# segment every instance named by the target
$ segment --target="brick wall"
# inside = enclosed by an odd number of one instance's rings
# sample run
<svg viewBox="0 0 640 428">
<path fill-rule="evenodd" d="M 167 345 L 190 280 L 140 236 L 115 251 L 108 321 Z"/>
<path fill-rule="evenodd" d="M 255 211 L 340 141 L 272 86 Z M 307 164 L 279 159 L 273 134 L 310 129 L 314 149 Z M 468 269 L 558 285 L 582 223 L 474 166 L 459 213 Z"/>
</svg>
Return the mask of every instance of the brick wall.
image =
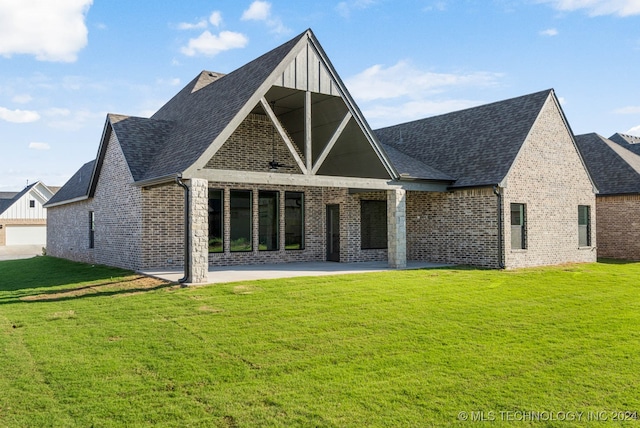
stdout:
<svg viewBox="0 0 640 428">
<path fill-rule="evenodd" d="M 497 199 L 491 188 L 462 190 L 446 193 L 407 192 L 406 212 L 407 224 L 407 259 L 443 263 L 464 264 L 494 268 L 498 268 L 498 220 Z"/>
<path fill-rule="evenodd" d="M 504 190 L 505 246 L 505 263 L 507 268 L 557 264 L 571 262 L 596 262 L 596 220 L 595 199 L 593 188 L 569 133 L 553 100 L 549 98 L 540 114 L 508 176 Z M 526 203 L 527 250 L 511 250 L 510 203 Z M 578 248 L 578 205 L 587 205 L 591 207 L 592 246 L 587 248 Z"/>
<path fill-rule="evenodd" d="M 182 268 L 184 259 L 184 189 L 175 183 L 142 189 L 142 205 L 143 233 L 141 245 L 142 249 L 142 265 L 143 269 L 167 267 Z"/>
<path fill-rule="evenodd" d="M 47 254 L 53 256 L 88 263 L 95 263 L 95 258 L 94 249 L 89 249 L 89 212 L 93 210 L 93 204 L 92 200 L 89 200 L 48 208 L 47 237 Z"/>
<path fill-rule="evenodd" d="M 279 163 L 286 166 L 270 172 L 285 173 L 301 173 L 300 168 L 282 139 L 270 120 L 266 115 L 250 114 L 239 126 L 205 166 L 204 168 L 247 171 L 269 172 L 269 162 L 274 159 Z M 293 146 L 304 163 L 304 155 L 294 143 Z"/>
<path fill-rule="evenodd" d="M 54 256 L 80 261 L 86 261 L 136 270 L 142 267 L 141 239 L 142 233 L 142 189 L 132 185 L 132 178 L 116 136 L 112 132 L 106 151 L 102 168 L 94 197 L 90 200 L 49 208 L 48 213 L 48 253 Z M 93 251 L 89 249 L 89 210 L 95 213 L 95 242 Z"/>
<path fill-rule="evenodd" d="M 640 260 L 640 195 L 635 195 L 596 196 L 596 215 L 598 220 L 597 235 L 599 257 L 633 260 Z"/>
</svg>

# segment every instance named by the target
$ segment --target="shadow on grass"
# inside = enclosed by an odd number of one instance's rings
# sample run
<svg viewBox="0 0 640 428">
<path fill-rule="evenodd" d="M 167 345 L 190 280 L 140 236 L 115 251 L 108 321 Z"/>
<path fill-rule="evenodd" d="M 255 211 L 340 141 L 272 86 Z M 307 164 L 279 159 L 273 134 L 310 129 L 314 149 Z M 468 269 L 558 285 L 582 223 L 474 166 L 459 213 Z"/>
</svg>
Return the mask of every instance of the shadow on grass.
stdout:
<svg viewBox="0 0 640 428">
<path fill-rule="evenodd" d="M 613 264 L 617 265 L 628 264 L 640 263 L 640 261 L 634 260 L 617 259 L 605 258 L 598 258 L 597 262 L 599 263 L 606 264 Z"/>
<path fill-rule="evenodd" d="M 28 259 L 0 261 L 0 304 L 20 302 L 55 301 L 75 299 L 82 297 L 92 297 L 144 292 L 175 285 L 173 283 L 139 275 L 131 271 L 100 265 L 85 264 L 47 256 Z"/>
</svg>

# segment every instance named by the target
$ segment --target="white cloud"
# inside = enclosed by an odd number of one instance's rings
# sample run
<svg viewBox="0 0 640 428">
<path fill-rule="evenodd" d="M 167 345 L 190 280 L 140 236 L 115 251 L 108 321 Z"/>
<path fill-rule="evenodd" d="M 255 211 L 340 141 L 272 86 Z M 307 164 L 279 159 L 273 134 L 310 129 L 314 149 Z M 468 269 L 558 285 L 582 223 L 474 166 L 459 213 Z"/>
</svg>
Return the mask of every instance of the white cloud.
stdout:
<svg viewBox="0 0 640 428">
<path fill-rule="evenodd" d="M 613 15 L 624 17 L 640 14 L 640 0 L 537 0 L 541 3 L 550 3 L 556 9 L 564 11 L 586 10 L 590 16 Z"/>
<path fill-rule="evenodd" d="M 260 21 L 267 20 L 270 15 L 271 4 L 266 1 L 257 0 L 250 4 L 248 9 L 243 12 L 241 19 L 244 20 L 253 20 Z"/>
<path fill-rule="evenodd" d="M 640 137 L 640 125 L 639 125 L 629 129 L 626 133 L 627 134 L 638 136 Z"/>
<path fill-rule="evenodd" d="M 353 10 L 362 10 L 367 8 L 376 3 L 377 0 L 352 0 L 348 1 L 343 1 L 339 3 L 336 7 L 337 12 L 343 17 L 348 18 Z"/>
<path fill-rule="evenodd" d="M 10 110 L 4 107 L 0 107 L 0 119 L 4 120 L 8 122 L 19 123 L 25 123 L 34 122 L 40 119 L 40 115 L 35 111 L 23 110 L 15 109 L 17 110 Z"/>
<path fill-rule="evenodd" d="M 203 19 L 195 23 L 190 23 L 182 22 L 177 25 L 178 30 L 188 30 L 199 29 L 203 29 L 207 27 L 207 21 Z"/>
<path fill-rule="evenodd" d="M 425 12 L 429 12 L 436 11 L 441 12 L 446 10 L 447 8 L 447 3 L 444 1 L 437 1 L 428 6 L 425 6 L 422 10 Z"/>
<path fill-rule="evenodd" d="M 443 92 L 446 88 L 462 86 L 488 86 L 495 85 L 501 73 L 477 72 L 457 74 L 449 73 L 438 73 L 420 70 L 405 61 L 401 61 L 391 67 L 385 68 L 381 65 L 375 65 L 368 68 L 356 75 L 346 79 L 346 84 L 351 94 L 358 100 L 368 101 L 380 99 L 390 99 L 402 97 L 420 98 L 426 95 Z"/>
<path fill-rule="evenodd" d="M 63 108 L 49 108 L 43 112 L 44 115 L 48 117 L 64 117 L 68 116 L 72 113 L 69 109 Z"/>
<path fill-rule="evenodd" d="M 257 0 L 252 3 L 248 9 L 243 12 L 241 19 L 245 20 L 264 21 L 267 25 L 272 33 L 279 34 L 287 34 L 292 31 L 284 25 L 279 17 L 276 17 L 271 14 L 271 3 L 264 1 Z"/>
<path fill-rule="evenodd" d="M 24 1 L 0 0 L 0 55 L 8 57 L 14 54 L 22 54 L 35 55 L 36 59 L 42 61 L 51 61 L 72 62 L 76 61 L 78 52 L 87 45 L 87 40 L 88 31 L 85 23 L 86 13 L 94 0 L 34 0 Z"/>
<path fill-rule="evenodd" d="M 614 110 L 615 115 L 616 114 L 640 114 L 640 106 L 627 106 Z"/>
<path fill-rule="evenodd" d="M 543 36 L 547 36 L 551 37 L 556 36 L 559 34 L 557 29 L 553 28 L 550 28 L 539 32 L 539 34 Z"/>
<path fill-rule="evenodd" d="M 15 95 L 12 99 L 13 102 L 20 104 L 26 104 L 32 101 L 34 99 L 28 94 L 17 94 L 19 95 Z"/>
<path fill-rule="evenodd" d="M 363 114 L 374 129 L 385 126 L 388 126 L 409 121 L 460 110 L 480 105 L 483 102 L 461 99 L 448 99 L 450 100 L 432 101 L 423 100 L 419 101 L 410 101 L 405 103 L 390 105 L 382 105 L 378 104 L 371 107 L 363 109 Z"/>
<path fill-rule="evenodd" d="M 38 142 L 31 142 L 30 144 L 29 142 L 28 148 L 34 150 L 48 150 L 50 149 L 50 145 L 48 143 Z"/>
<path fill-rule="evenodd" d="M 222 21 L 222 16 L 220 11 L 215 11 L 213 12 L 212 12 L 209 18 L 209 22 L 214 26 L 218 28 Z"/>
<path fill-rule="evenodd" d="M 182 47 L 181 51 L 184 55 L 191 56 L 199 55 L 214 56 L 221 52 L 232 49 L 245 47 L 248 42 L 248 38 L 241 33 L 226 31 L 222 31 L 219 35 L 215 35 L 206 30 L 199 37 L 190 39 L 187 46 Z"/>
<path fill-rule="evenodd" d="M 78 131 L 88 124 L 96 126 L 102 126 L 105 117 L 107 113 L 105 112 L 94 112 L 84 109 L 73 112 L 65 109 L 51 109 L 46 113 L 55 113 L 56 110 L 58 114 L 50 114 L 51 117 L 57 118 L 57 120 L 52 120 L 47 123 L 49 127 L 66 131 Z"/>
</svg>

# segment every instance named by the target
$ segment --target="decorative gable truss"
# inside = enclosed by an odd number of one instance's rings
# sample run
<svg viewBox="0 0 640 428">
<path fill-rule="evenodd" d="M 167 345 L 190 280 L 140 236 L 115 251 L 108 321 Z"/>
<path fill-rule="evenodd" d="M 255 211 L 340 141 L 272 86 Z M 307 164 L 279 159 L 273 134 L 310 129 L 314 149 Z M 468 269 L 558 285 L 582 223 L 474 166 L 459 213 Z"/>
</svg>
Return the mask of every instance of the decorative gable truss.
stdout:
<svg viewBox="0 0 640 428">
<path fill-rule="evenodd" d="M 207 179 L 212 180 L 217 177 L 214 172 L 224 170 L 242 170 L 248 173 L 283 174 L 364 178 L 385 181 L 396 179 L 398 175 L 384 153 L 311 31 L 307 31 L 233 119 L 195 163 L 183 174 L 184 178 L 201 176 L 201 172 L 208 169 Z M 243 122 L 260 117 L 271 124 L 273 135 L 250 141 L 233 134 L 242 132 Z M 239 157 L 241 153 L 255 158 L 230 162 L 230 152 Z"/>
</svg>

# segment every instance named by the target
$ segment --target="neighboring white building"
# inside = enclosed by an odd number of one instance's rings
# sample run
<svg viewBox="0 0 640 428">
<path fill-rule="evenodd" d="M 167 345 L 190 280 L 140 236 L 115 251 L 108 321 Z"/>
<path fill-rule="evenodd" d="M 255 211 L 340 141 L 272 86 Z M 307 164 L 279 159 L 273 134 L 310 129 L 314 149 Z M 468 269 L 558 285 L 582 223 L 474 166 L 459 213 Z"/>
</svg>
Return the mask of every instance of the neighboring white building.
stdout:
<svg viewBox="0 0 640 428">
<path fill-rule="evenodd" d="M 39 181 L 28 186 L 20 192 L 0 192 L 0 246 L 25 245 L 39 245 L 46 246 L 46 230 L 47 210 L 42 206 L 56 193 Z"/>
</svg>

